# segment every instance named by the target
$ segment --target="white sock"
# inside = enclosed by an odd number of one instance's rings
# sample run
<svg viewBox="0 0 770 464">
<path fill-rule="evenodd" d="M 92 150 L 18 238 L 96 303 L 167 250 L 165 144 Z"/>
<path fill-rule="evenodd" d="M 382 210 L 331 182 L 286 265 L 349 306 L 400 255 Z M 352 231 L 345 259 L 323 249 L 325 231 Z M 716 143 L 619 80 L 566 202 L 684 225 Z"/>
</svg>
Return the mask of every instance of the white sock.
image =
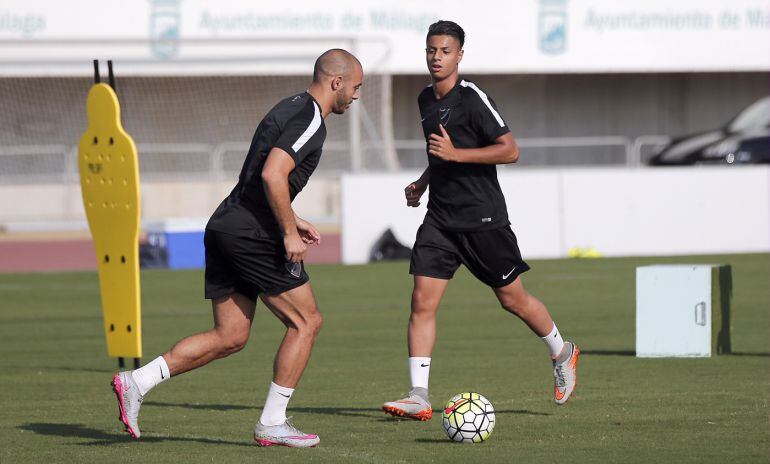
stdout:
<svg viewBox="0 0 770 464">
<path fill-rule="evenodd" d="M 429 357 L 409 357 L 409 363 L 410 379 L 412 388 L 420 387 L 423 388 L 428 389 L 431 358 Z"/>
<path fill-rule="evenodd" d="M 144 396 L 150 390 L 159 384 L 170 378 L 170 372 L 167 364 L 165 360 L 161 355 L 144 366 L 131 372 L 131 374 L 139 389 L 140 394 Z"/>
<path fill-rule="evenodd" d="M 548 347 L 551 353 L 551 357 L 555 359 L 559 355 L 563 349 L 564 345 L 564 341 L 554 322 L 554 325 L 550 333 L 546 336 L 541 338 Z"/>
<path fill-rule="evenodd" d="M 286 420 L 286 408 L 295 389 L 280 386 L 271 382 L 264 408 L 260 420 L 261 425 L 272 426 L 283 424 Z"/>
</svg>

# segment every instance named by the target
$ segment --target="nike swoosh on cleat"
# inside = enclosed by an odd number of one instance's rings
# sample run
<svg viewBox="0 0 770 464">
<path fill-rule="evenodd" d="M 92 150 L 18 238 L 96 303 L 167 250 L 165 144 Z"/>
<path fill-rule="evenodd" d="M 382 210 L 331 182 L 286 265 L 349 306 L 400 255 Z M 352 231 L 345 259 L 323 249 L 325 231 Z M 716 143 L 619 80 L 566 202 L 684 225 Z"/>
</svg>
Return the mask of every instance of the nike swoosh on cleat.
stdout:
<svg viewBox="0 0 770 464">
<path fill-rule="evenodd" d="M 503 275 L 502 277 L 503 279 L 507 279 L 517 268 L 517 266 L 514 266 L 509 273 Z"/>
<path fill-rule="evenodd" d="M 566 389 L 564 392 L 559 392 L 558 388 L 554 390 L 554 395 L 556 399 L 557 400 L 561 401 L 564 397 L 566 393 Z"/>
</svg>

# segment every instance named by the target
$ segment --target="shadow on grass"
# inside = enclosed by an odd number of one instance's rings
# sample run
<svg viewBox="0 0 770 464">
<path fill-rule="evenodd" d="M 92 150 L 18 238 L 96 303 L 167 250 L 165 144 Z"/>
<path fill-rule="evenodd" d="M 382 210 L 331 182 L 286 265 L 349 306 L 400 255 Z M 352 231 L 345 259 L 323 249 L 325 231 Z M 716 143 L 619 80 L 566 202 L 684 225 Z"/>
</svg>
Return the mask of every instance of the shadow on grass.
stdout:
<svg viewBox="0 0 770 464">
<path fill-rule="evenodd" d="M 382 417 L 385 413 L 379 408 L 355 408 L 333 407 L 291 407 L 288 412 L 293 413 L 323 414 L 327 415 L 355 417 L 378 418 Z M 217 404 L 203 404 L 173 403 L 145 401 L 142 406 L 178 408 L 201 410 L 226 411 L 235 410 L 262 410 L 262 407 L 256 406 Z M 552 414 L 520 409 L 508 409 L 506 410 L 495 410 L 496 414 L 517 414 L 541 416 L 548 416 Z M 434 414 L 440 414 L 442 409 L 434 409 Z"/>
<path fill-rule="evenodd" d="M 732 352 L 730 353 L 726 353 L 726 355 L 731 356 L 737 356 L 758 357 L 770 357 L 770 353 L 764 352 L 766 353 L 758 352 Z"/>
<path fill-rule="evenodd" d="M 635 356 L 636 354 L 635 350 L 581 350 L 581 354 L 586 355 L 613 356 Z M 721 354 L 727 356 L 734 356 L 757 357 L 770 357 L 770 353 L 764 352 L 732 352 Z"/>
<path fill-rule="evenodd" d="M 372 417 L 384 413 L 380 408 L 355 408 L 333 407 L 289 407 L 289 413 L 298 413 L 321 414 L 339 416 L 362 417 Z M 228 411 L 253 410 L 256 411 L 262 411 L 262 406 L 252 406 L 232 404 L 201 404 L 179 403 L 173 403 L 145 401 L 142 406 L 181 408 L 199 410 Z"/>
<path fill-rule="evenodd" d="M 82 446 L 105 446 L 120 443 L 129 443 L 135 441 L 126 434 L 109 433 L 104 431 L 88 427 L 81 424 L 51 423 L 31 423 L 18 426 L 19 429 L 36 433 L 40 435 L 70 438 L 92 439 L 94 441 L 83 443 L 76 443 Z M 240 442 L 198 437 L 176 437 L 142 436 L 140 441 L 146 443 L 179 442 L 192 442 L 208 444 L 232 445 L 243 446 L 255 446 L 248 442 Z"/>
<path fill-rule="evenodd" d="M 611 356 L 635 356 L 636 353 L 635 350 L 581 350 L 580 355 L 588 355 Z"/>
<path fill-rule="evenodd" d="M 109 373 L 113 374 L 118 371 L 115 369 L 84 368 L 60 366 L 26 366 L 12 365 L 10 366 L 5 366 L 4 369 L 20 369 L 45 372 L 46 371 L 57 371 L 80 372 L 102 373 L 106 374 Z"/>
<path fill-rule="evenodd" d="M 551 416 L 551 413 L 547 413 L 528 410 L 520 409 L 512 410 L 514 409 L 506 409 L 500 410 L 496 409 L 495 412 L 496 415 L 500 415 L 511 414 L 520 415 L 543 416 Z"/>
<path fill-rule="evenodd" d="M 414 442 L 421 443 L 426 443 L 445 444 L 450 445 L 454 443 L 458 443 L 452 441 L 447 438 L 440 439 L 434 438 L 417 438 Z"/>
<path fill-rule="evenodd" d="M 55 370 L 66 371 L 81 372 L 104 373 L 108 373 L 115 374 L 118 370 L 117 368 L 113 369 L 105 368 L 102 369 L 98 368 L 86 368 L 66 367 L 62 367 L 56 366 L 58 367 L 49 367 L 41 368 L 41 370 Z"/>
<path fill-rule="evenodd" d="M 143 401 L 142 406 L 177 408 L 181 408 L 197 410 L 229 411 L 252 410 L 261 410 L 261 407 L 241 405 L 213 404 L 202 404 L 180 403 L 172 403 L 152 401 Z"/>
</svg>

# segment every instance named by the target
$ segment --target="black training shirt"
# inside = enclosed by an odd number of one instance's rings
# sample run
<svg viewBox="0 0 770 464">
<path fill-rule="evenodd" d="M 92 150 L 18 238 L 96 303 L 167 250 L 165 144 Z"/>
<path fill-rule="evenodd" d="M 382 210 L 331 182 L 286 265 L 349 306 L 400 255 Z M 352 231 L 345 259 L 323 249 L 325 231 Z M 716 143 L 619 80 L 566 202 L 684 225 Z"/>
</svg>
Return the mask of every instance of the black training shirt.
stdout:
<svg viewBox="0 0 770 464">
<path fill-rule="evenodd" d="M 326 133 L 326 129 L 319 105 L 309 93 L 303 92 L 280 101 L 263 119 L 257 128 L 240 174 L 238 182 L 227 198 L 219 205 L 207 224 L 208 229 L 219 231 L 241 236 L 264 236 L 281 237 L 280 229 L 267 199 L 261 176 L 267 156 L 272 148 L 280 148 L 289 154 L 295 161 L 295 167 L 288 177 L 291 201 L 303 188 L 319 162 Z"/>
<path fill-rule="evenodd" d="M 466 231 L 489 230 L 509 225 L 505 201 L 498 182 L 496 165 L 448 162 L 428 153 L 430 174 L 428 210 L 424 222 L 451 231 Z M 432 134 L 442 135 L 438 124 L 443 125 L 456 148 L 482 148 L 493 144 L 497 138 L 510 131 L 500 116 L 493 101 L 472 82 L 460 80 L 456 86 L 440 100 L 436 99 L 432 86 L 428 86 L 419 94 L 418 101 L 424 134 L 427 142 Z"/>
</svg>

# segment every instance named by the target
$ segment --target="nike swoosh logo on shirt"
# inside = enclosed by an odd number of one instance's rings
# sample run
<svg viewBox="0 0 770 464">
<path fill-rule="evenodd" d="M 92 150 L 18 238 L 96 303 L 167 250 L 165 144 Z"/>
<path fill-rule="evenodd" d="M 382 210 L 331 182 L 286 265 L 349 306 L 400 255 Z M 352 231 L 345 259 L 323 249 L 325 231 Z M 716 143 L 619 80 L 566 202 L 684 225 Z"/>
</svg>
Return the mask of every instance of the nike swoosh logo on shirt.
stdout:
<svg viewBox="0 0 770 464">
<path fill-rule="evenodd" d="M 517 266 L 514 266 L 509 273 L 503 275 L 502 278 L 505 279 L 506 279 L 516 270 Z"/>
</svg>

